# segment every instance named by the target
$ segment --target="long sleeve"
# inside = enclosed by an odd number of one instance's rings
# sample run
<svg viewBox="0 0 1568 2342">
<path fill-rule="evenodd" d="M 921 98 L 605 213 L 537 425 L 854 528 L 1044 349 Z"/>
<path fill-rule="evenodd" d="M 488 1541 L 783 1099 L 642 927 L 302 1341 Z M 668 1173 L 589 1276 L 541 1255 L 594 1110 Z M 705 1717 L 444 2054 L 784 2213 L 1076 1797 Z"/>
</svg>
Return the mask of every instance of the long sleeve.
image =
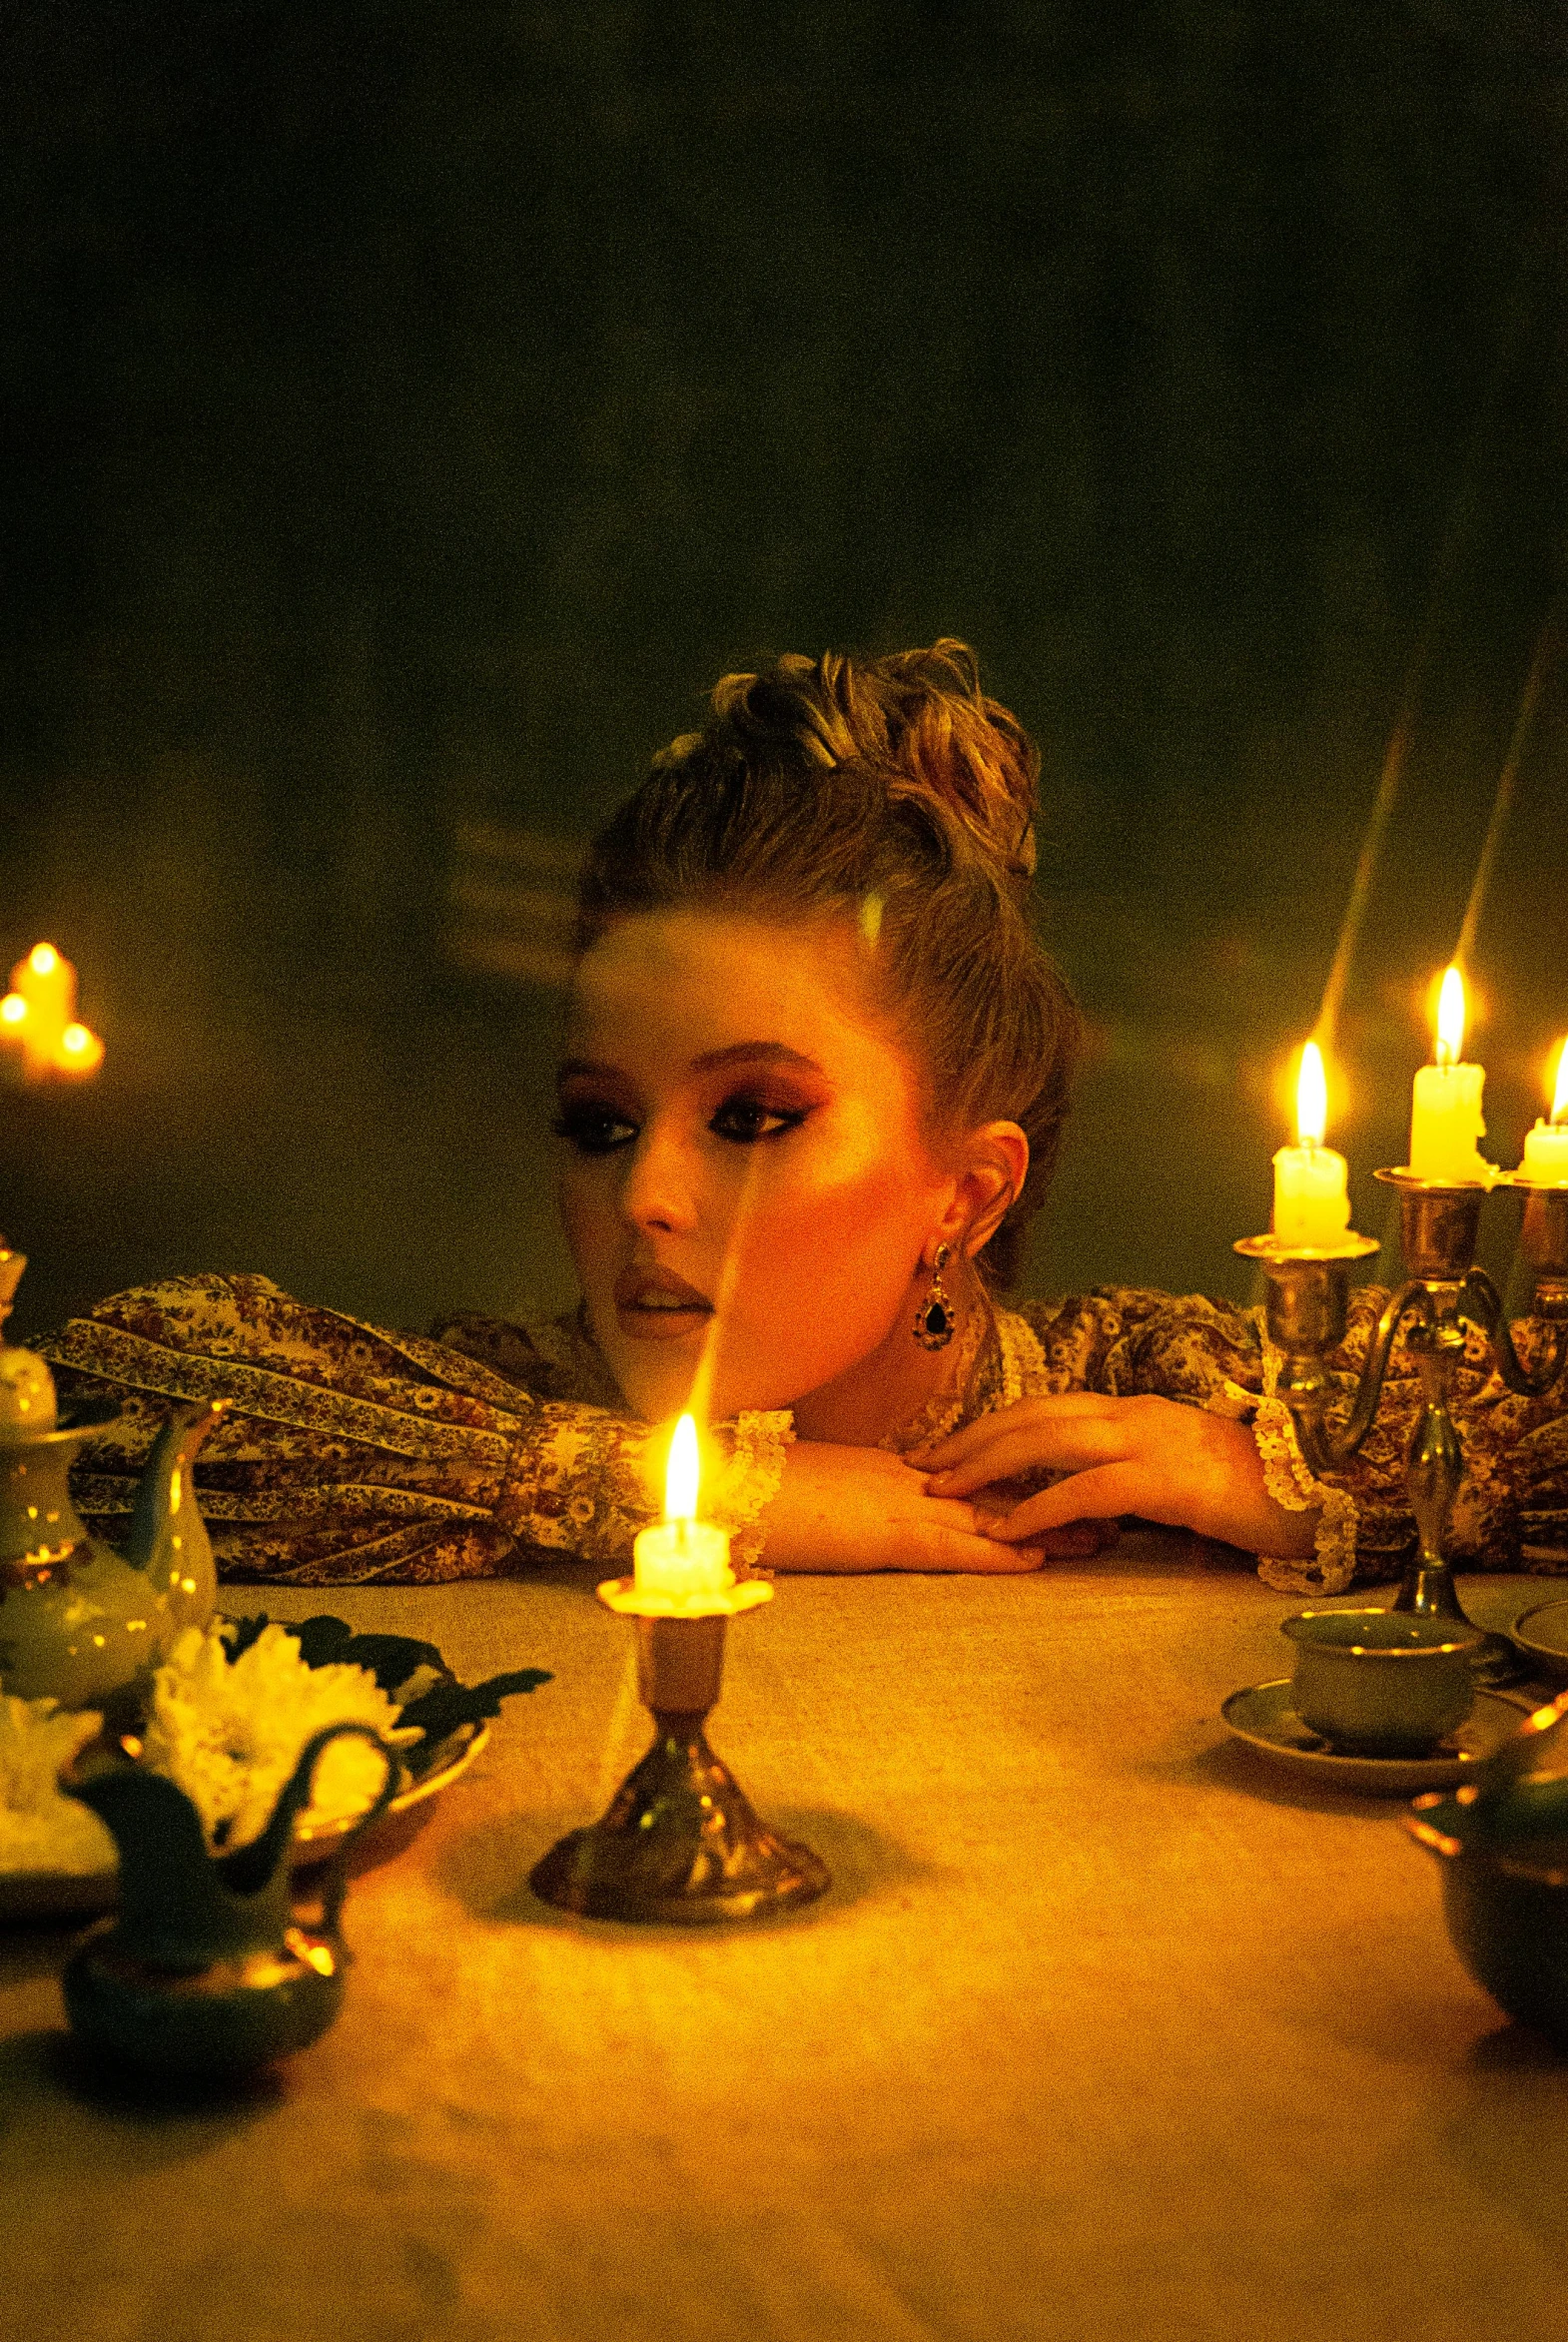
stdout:
<svg viewBox="0 0 1568 2342">
<path fill-rule="evenodd" d="M 541 1548 L 567 1551 L 611 1569 L 627 1567 L 633 1536 L 659 1513 L 646 1454 L 650 1428 L 625 1414 L 595 1352 L 569 1320 L 506 1327 L 476 1317 L 447 1320 L 440 1340 L 389 1331 L 294 1300 L 260 1275 L 178 1278 L 114 1296 L 39 1346 L 55 1367 L 63 1399 L 113 1394 L 121 1415 L 85 1448 L 72 1485 L 79 1507 L 111 1537 L 131 1509 L 138 1474 L 172 1400 L 227 1397 L 233 1410 L 203 1448 L 195 1490 L 224 1577 L 287 1583 L 429 1582 L 523 1571 Z M 735 1534 L 737 1560 L 753 1560 L 762 1542 L 756 1519 L 778 1486 L 791 1423 L 787 1413 L 749 1413 L 713 1430 L 720 1466 L 704 1493 L 707 1510 Z"/>
<path fill-rule="evenodd" d="M 1319 1509 L 1318 1553 L 1310 1563 L 1260 1555 L 1260 1575 L 1284 1592 L 1338 1592 L 1358 1581 L 1386 1580 L 1400 1573 L 1415 1533 L 1404 1487 L 1404 1452 L 1421 1398 L 1416 1364 L 1401 1341 L 1394 1349 L 1375 1426 L 1348 1471 L 1313 1477 L 1300 1455 L 1288 1411 L 1273 1393 L 1280 1362 L 1266 1341 L 1259 1312 L 1195 1297 L 1108 1286 L 1058 1303 L 1025 1303 L 1021 1312 L 1042 1350 L 1038 1389 L 1095 1389 L 1119 1396 L 1153 1392 L 1252 1422 L 1271 1493 L 1290 1509 Z M 1455 1555 L 1472 1568 L 1568 1574 L 1568 1377 L 1544 1400 L 1513 1397 L 1490 1367 L 1483 1339 L 1473 1334 L 1458 1375 L 1454 1406 L 1466 1467 L 1451 1527 Z M 1387 1293 L 1370 1285 L 1353 1292 L 1345 1340 L 1328 1362 L 1334 1379 L 1348 1399 Z M 1545 1329 L 1528 1319 L 1514 1328 L 1516 1342 L 1528 1356 Z"/>
</svg>

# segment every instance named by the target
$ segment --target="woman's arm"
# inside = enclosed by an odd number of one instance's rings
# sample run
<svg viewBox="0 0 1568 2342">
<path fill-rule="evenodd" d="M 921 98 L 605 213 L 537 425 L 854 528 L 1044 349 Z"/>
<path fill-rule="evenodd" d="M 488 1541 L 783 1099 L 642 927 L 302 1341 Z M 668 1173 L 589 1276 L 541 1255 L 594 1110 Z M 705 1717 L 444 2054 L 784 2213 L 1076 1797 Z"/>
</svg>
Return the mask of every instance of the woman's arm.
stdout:
<svg viewBox="0 0 1568 2342">
<path fill-rule="evenodd" d="M 1032 1538 L 1049 1525 L 1108 1507 L 1195 1529 L 1258 1552 L 1260 1574 L 1282 1590 L 1330 1592 L 1398 1574 L 1415 1533 L 1404 1488 L 1404 1451 L 1422 1397 L 1416 1362 L 1400 1345 L 1391 1362 L 1377 1423 L 1348 1470 L 1313 1477 L 1300 1457 L 1288 1412 L 1272 1392 L 1279 1361 L 1267 1350 L 1256 1315 L 1225 1303 L 1110 1289 L 1055 1307 L 1025 1306 L 1044 1359 L 1036 1396 L 985 1418 L 913 1459 L 933 1469 L 932 1493 L 974 1495 L 1028 1463 L 1073 1475 L 1017 1508 L 1004 1534 Z M 1491 1371 L 1481 1338 L 1473 1335 L 1454 1395 L 1467 1469 L 1452 1523 L 1455 1553 L 1482 1568 L 1568 1571 L 1568 1385 L 1533 1402 L 1513 1398 Z M 1386 1294 L 1370 1285 L 1353 1293 L 1346 1338 L 1328 1364 L 1347 1401 Z M 1528 1353 L 1540 1330 L 1528 1321 L 1514 1331 Z"/>
<path fill-rule="evenodd" d="M 1256 1440 L 1247 1425 L 1157 1394 L 1117 1397 L 1083 1393 L 1029 1399 L 981 1418 L 918 1456 L 933 1472 L 928 1484 L 932 1497 L 974 1497 L 993 1485 L 1047 1470 L 1064 1475 L 1050 1487 L 1019 1502 L 989 1533 L 1003 1542 L 1033 1541 L 1070 1523 L 1100 1517 L 1131 1515 L 1191 1531 L 1256 1552 L 1304 1560 L 1312 1555 L 1321 1506 L 1289 1510 L 1269 1495 Z"/>
</svg>

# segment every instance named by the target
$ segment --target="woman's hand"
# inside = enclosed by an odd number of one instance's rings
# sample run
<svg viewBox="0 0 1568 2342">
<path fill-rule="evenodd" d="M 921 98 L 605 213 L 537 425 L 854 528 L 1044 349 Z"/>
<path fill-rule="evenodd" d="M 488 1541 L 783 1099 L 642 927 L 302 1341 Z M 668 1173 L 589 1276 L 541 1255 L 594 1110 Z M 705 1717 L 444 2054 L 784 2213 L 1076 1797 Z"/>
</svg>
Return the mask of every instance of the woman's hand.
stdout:
<svg viewBox="0 0 1568 2342">
<path fill-rule="evenodd" d="M 1066 1524 L 1111 1515 L 1131 1515 L 1199 1533 L 1258 1553 L 1303 1558 L 1312 1553 L 1317 1513 L 1288 1511 L 1268 1497 L 1255 1441 L 1245 1425 L 1187 1404 L 1150 1395 L 1123 1398 L 1079 1393 L 1025 1400 L 991 1413 L 915 1454 L 919 1466 L 930 1470 L 929 1501 L 964 1499 L 1019 1475 L 1048 1468 L 1068 1476 L 987 1524 L 991 1537 L 1031 1545 Z"/>
<path fill-rule="evenodd" d="M 929 1496 L 927 1475 L 888 1451 L 798 1440 L 787 1449 L 782 1485 L 761 1516 L 766 1535 L 763 1561 L 781 1571 L 1021 1572 L 1034 1569 L 1051 1553 L 1086 1551 L 1083 1528 L 1034 1536 L 1015 1534 L 1009 1521 L 1006 1542 L 986 1532 L 997 1518 L 962 1500 Z M 1105 1539 L 1098 1529 L 1089 1533 L 1088 1551 L 1098 1550 Z"/>
</svg>

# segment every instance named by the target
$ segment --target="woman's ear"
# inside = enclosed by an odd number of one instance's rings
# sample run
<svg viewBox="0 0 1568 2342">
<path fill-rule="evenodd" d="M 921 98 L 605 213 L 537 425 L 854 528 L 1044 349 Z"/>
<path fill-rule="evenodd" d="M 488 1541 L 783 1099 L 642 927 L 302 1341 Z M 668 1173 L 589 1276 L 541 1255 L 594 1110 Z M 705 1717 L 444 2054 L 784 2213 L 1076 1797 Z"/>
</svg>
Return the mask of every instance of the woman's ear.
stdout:
<svg viewBox="0 0 1568 2342">
<path fill-rule="evenodd" d="M 936 1237 L 970 1260 L 985 1246 L 1022 1190 L 1030 1168 L 1029 1138 L 1017 1123 L 999 1120 L 972 1131 L 959 1146 L 953 1198 Z"/>
</svg>

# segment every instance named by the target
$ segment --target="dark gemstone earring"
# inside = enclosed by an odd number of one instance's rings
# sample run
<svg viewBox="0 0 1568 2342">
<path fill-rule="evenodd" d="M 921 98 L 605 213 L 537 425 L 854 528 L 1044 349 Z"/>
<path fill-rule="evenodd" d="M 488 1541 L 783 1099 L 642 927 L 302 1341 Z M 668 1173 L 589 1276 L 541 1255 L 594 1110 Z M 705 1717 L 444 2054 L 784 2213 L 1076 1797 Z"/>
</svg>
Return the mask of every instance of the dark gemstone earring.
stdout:
<svg viewBox="0 0 1568 2342">
<path fill-rule="evenodd" d="M 941 1271 L 950 1257 L 950 1249 L 945 1243 L 938 1246 L 929 1291 L 915 1317 L 913 1330 L 916 1339 L 923 1347 L 933 1351 L 943 1349 L 952 1339 L 956 1324 L 956 1311 L 943 1283 Z"/>
</svg>

